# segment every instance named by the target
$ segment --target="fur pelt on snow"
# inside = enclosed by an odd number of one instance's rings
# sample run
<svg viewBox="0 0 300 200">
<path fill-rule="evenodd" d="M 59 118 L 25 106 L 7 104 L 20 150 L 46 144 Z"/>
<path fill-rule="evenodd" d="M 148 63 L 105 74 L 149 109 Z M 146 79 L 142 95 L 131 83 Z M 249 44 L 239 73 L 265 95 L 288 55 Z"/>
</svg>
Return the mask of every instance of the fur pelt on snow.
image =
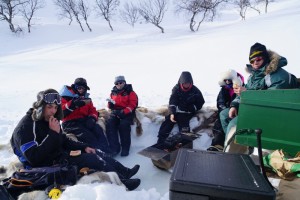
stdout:
<svg viewBox="0 0 300 200">
<path fill-rule="evenodd" d="M 135 112 L 134 124 L 136 127 L 136 133 L 138 136 L 142 135 L 143 131 L 142 123 L 141 122 L 144 117 L 148 118 L 152 122 L 160 124 L 165 120 L 165 116 L 166 116 L 170 114 L 168 108 L 168 106 L 162 106 L 162 107 L 155 109 L 151 109 L 143 107 L 138 107 Z M 213 124 L 217 117 L 217 112 L 216 108 L 212 107 L 204 107 L 199 111 L 195 114 L 195 116 L 198 121 L 198 126 L 195 127 L 191 130 L 194 132 L 198 132 L 202 130 L 203 129 L 211 129 L 213 126 Z M 105 129 L 106 122 L 109 117 L 110 113 L 110 111 L 105 109 L 100 109 L 102 110 L 98 110 L 99 114 L 99 118 L 97 123 L 101 126 L 105 133 L 106 127 Z"/>
<path fill-rule="evenodd" d="M 99 183 L 103 183 L 105 182 L 125 187 L 121 181 L 118 175 L 114 172 L 106 172 L 98 171 L 100 172 L 95 172 L 91 174 L 87 175 L 85 175 L 78 180 L 77 183 L 78 184 L 86 184 Z M 38 190 L 30 192 L 21 194 L 18 198 L 18 200 L 46 200 L 49 198 L 48 197 L 45 191 Z"/>
</svg>

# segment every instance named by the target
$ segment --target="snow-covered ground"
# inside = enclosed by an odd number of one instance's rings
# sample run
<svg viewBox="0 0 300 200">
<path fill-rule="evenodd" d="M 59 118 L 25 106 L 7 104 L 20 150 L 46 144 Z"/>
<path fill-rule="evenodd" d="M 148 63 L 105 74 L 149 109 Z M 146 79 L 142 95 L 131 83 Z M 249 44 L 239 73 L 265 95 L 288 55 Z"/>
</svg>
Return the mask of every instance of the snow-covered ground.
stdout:
<svg viewBox="0 0 300 200">
<path fill-rule="evenodd" d="M 25 33 L 17 37 L 10 32 L 5 22 L 0 22 L 0 130 L 0 144 L 4 145 L 8 143 L 14 128 L 18 122 L 35 100 L 37 92 L 49 88 L 54 88 L 58 90 L 64 85 L 71 85 L 77 76 L 86 78 L 91 89 L 90 93 L 94 103 L 98 109 L 105 107 L 107 98 L 113 85 L 114 77 L 118 75 L 124 75 L 128 83 L 132 84 L 139 97 L 139 105 L 150 108 L 156 108 L 167 104 L 172 88 L 177 81 L 182 71 L 190 71 L 193 76 L 195 85 L 202 91 L 206 102 L 204 106 L 215 106 L 216 97 L 219 90 L 218 81 L 220 72 L 232 68 L 246 76 L 244 69 L 248 59 L 250 46 L 259 41 L 289 60 L 285 69 L 299 77 L 300 75 L 298 67 L 300 60 L 299 54 L 300 38 L 300 2 L 296 0 L 287 0 L 270 3 L 268 13 L 259 15 L 253 11 L 248 13 L 245 21 L 241 21 L 237 11 L 224 8 L 216 21 L 203 23 L 198 32 L 192 33 L 188 27 L 188 21 L 175 15 L 169 10 L 168 15 L 162 24 L 166 31 L 162 35 L 159 30 L 150 24 L 138 24 L 134 29 L 126 24 L 112 22 L 115 29 L 112 33 L 105 21 L 99 19 L 90 22 L 94 32 L 81 32 L 78 26 L 74 23 L 69 27 L 66 21 L 58 21 L 55 15 L 55 9 L 51 2 L 47 2 L 47 6 L 38 13 L 39 19 L 30 34 Z M 146 118 L 142 120 L 144 132 L 142 136 L 137 137 L 133 131 L 131 152 L 127 158 L 119 157 L 116 158 L 130 168 L 139 162 L 141 168 L 136 177 L 140 178 L 142 182 L 138 189 L 132 192 L 127 192 L 121 187 L 105 184 L 97 184 L 82 186 L 73 186 L 63 193 L 63 199 L 125 199 L 151 200 L 168 199 L 170 171 L 162 171 L 153 166 L 150 159 L 137 154 L 137 152 L 154 143 L 160 124 L 152 122 Z M 6 149 L 0 149 L 0 165 L 6 166 L 16 157 Z M 204 148 L 209 144 L 210 138 L 204 133 L 194 146 L 197 148 Z"/>
</svg>

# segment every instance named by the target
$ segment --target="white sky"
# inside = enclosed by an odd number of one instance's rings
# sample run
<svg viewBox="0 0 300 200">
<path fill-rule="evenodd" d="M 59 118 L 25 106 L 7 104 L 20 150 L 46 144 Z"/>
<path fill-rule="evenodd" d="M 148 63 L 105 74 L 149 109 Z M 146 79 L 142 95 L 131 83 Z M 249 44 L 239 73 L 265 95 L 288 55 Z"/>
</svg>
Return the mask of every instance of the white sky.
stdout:
<svg viewBox="0 0 300 200">
<path fill-rule="evenodd" d="M 269 4 L 269 14 L 250 12 L 246 15 L 246 21 L 241 21 L 237 11 L 224 8 L 216 21 L 202 24 L 199 31 L 195 33 L 190 32 L 188 25 L 188 19 L 174 15 L 171 7 L 162 25 L 165 29 L 165 33 L 161 34 L 159 29 L 150 24 L 138 24 L 133 28 L 126 24 L 113 21 L 114 32 L 110 31 L 105 21 L 101 19 L 91 20 L 90 24 L 94 32 L 81 32 L 79 26 L 75 22 L 69 27 L 66 21 L 58 21 L 55 15 L 55 9 L 49 1 L 47 7 L 39 12 L 39 20 L 36 21 L 31 34 L 25 33 L 18 37 L 11 34 L 6 23 L 0 21 L 0 138 L 0 144 L 7 144 L 14 128 L 18 122 L 35 100 L 37 92 L 49 88 L 54 88 L 58 90 L 65 84 L 70 85 L 78 77 L 86 78 L 91 89 L 91 96 L 97 109 L 105 108 L 107 98 L 113 85 L 114 77 L 118 75 L 124 75 L 128 83 L 132 83 L 134 89 L 139 97 L 139 105 L 151 108 L 155 108 L 167 104 L 172 88 L 177 81 L 182 71 L 188 71 L 192 73 L 195 85 L 202 91 L 206 102 L 204 106 L 215 106 L 216 97 L 219 90 L 218 81 L 220 72 L 233 68 L 247 77 L 244 69 L 248 59 L 250 46 L 257 42 L 265 44 L 267 48 L 275 51 L 288 59 L 288 65 L 284 68 L 299 77 L 299 63 L 300 29 L 299 25 L 300 17 L 300 2 L 296 0 L 286 0 Z M 127 192 L 122 188 L 110 185 L 73 186 L 62 195 L 66 199 L 113 199 L 134 199 L 153 200 L 168 199 L 170 173 L 156 169 L 152 164 L 150 160 L 135 153 L 155 142 L 159 125 L 144 118 L 143 123 L 144 134 L 139 138 L 132 134 L 132 146 L 130 156 L 125 158 L 117 157 L 119 161 L 130 167 L 137 163 L 141 164 L 141 169 L 136 176 L 142 180 L 140 187 L 134 192 Z M 15 158 L 10 151 L 0 149 L 0 165 L 6 165 Z M 199 148 L 209 140 L 205 133 L 201 139 Z"/>
</svg>

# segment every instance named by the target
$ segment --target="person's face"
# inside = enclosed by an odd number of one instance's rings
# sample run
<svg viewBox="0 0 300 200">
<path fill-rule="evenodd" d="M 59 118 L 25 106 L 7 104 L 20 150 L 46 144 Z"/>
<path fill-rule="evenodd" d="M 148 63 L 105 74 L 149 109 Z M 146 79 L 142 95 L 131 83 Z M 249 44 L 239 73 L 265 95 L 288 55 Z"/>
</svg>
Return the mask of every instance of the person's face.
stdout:
<svg viewBox="0 0 300 200">
<path fill-rule="evenodd" d="M 82 86 L 77 86 L 76 88 L 79 94 L 82 95 L 86 92 L 86 88 Z"/>
<path fill-rule="evenodd" d="M 190 87 L 191 83 L 184 83 L 182 84 L 183 88 L 187 88 L 186 89 Z"/>
<path fill-rule="evenodd" d="M 50 104 L 46 104 L 44 110 L 44 117 L 45 121 L 49 121 L 49 119 L 50 117 L 55 115 L 57 111 L 58 107 L 59 106 L 54 103 Z"/>
<path fill-rule="evenodd" d="M 116 82 L 115 85 L 116 86 L 118 90 L 120 90 L 124 87 L 125 83 L 124 81 L 118 81 L 120 82 Z"/>
<path fill-rule="evenodd" d="M 252 65 L 252 68 L 256 69 L 260 69 L 258 68 L 262 67 L 262 65 L 264 61 L 263 57 L 256 57 L 250 60 L 250 64 Z"/>
<path fill-rule="evenodd" d="M 232 83 L 232 80 L 230 79 L 224 79 L 224 82 L 228 85 Z"/>
</svg>

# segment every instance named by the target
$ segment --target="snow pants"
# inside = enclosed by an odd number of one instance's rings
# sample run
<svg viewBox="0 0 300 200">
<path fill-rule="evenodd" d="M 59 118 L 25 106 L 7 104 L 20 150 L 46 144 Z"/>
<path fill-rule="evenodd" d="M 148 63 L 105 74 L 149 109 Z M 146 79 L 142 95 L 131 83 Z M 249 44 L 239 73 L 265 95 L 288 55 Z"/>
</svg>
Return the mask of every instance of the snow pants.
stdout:
<svg viewBox="0 0 300 200">
<path fill-rule="evenodd" d="M 126 114 L 124 118 L 120 119 L 120 118 L 112 114 L 108 120 L 106 129 L 109 146 L 112 153 L 114 155 L 118 154 L 121 150 L 122 148 L 122 153 L 127 154 L 128 154 L 130 149 L 131 143 L 131 126 L 133 122 L 133 114 Z"/>
<path fill-rule="evenodd" d="M 160 127 L 158 135 L 158 139 L 157 143 L 163 143 L 168 136 L 169 136 L 173 128 L 176 123 L 172 122 L 170 119 L 170 115 L 169 115 L 165 117 L 165 120 Z M 193 116 L 193 114 L 181 113 L 176 113 L 175 115 L 175 119 L 178 125 L 179 131 L 180 132 L 181 132 L 183 128 L 190 128 L 189 126 L 189 122 Z"/>
<path fill-rule="evenodd" d="M 229 117 L 229 109 L 231 108 L 228 108 L 224 109 L 224 110 L 220 112 L 220 119 L 223 130 L 225 134 L 225 139 L 227 135 L 228 134 L 232 127 L 236 126 L 237 124 L 238 117 L 230 118 Z"/>
</svg>

